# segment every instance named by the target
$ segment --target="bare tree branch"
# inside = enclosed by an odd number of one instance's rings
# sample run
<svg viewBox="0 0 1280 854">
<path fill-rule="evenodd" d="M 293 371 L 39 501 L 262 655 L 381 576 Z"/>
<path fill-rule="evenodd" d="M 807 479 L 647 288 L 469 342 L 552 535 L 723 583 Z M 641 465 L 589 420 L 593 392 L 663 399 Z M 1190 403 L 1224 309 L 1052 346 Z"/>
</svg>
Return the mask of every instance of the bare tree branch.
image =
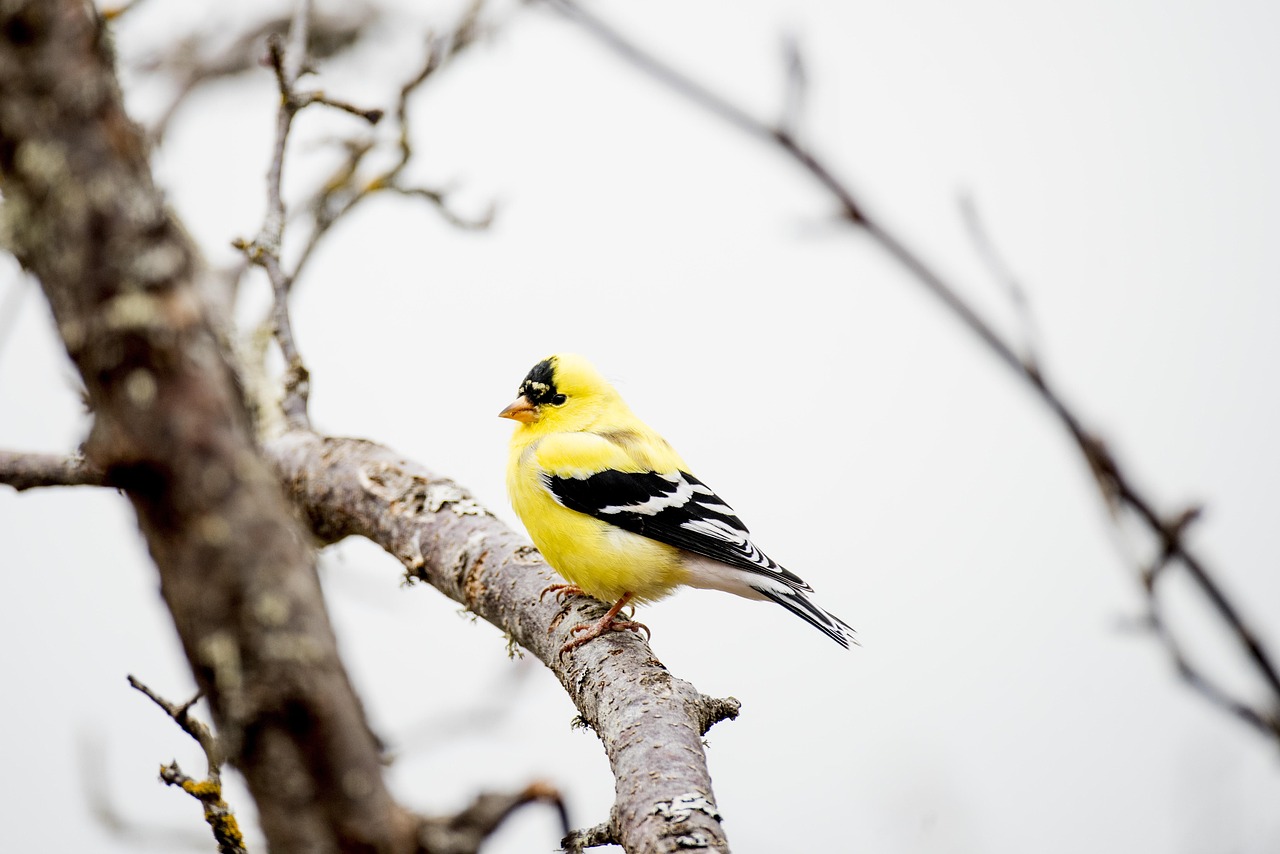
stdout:
<svg viewBox="0 0 1280 854">
<path fill-rule="evenodd" d="M 709 698 L 667 672 L 639 636 L 614 636 L 583 647 L 567 660 L 558 655 L 574 624 L 601 617 L 603 605 L 579 596 L 562 603 L 538 594 L 557 577 L 535 550 L 482 507 L 460 486 L 375 444 L 363 440 L 326 438 L 297 430 L 267 443 L 266 449 L 288 491 L 319 539 L 330 543 L 352 535 L 367 537 L 400 560 L 410 578 L 421 579 L 509 634 L 554 672 L 580 711 L 582 719 L 600 737 L 614 773 L 616 800 L 611 821 L 621 843 L 628 852 L 677 850 L 681 840 L 701 839 L 709 851 L 727 851 L 700 737 L 717 721 L 737 717 L 739 702 Z"/>
<path fill-rule="evenodd" d="M 575 831 L 566 835 L 560 843 L 567 854 L 581 854 L 586 848 L 621 844 L 614 824 L 611 820 L 586 829 Z"/>
<path fill-rule="evenodd" d="M 66 456 L 50 454 L 22 453 L 0 450 L 0 484 L 8 485 L 19 491 L 40 487 L 84 485 L 107 486 L 103 472 L 90 464 L 81 456 Z"/>
<path fill-rule="evenodd" d="M 4 182 L 3 224 L 8 246 L 40 281 L 69 354 L 83 377 L 95 422 L 84 452 L 88 462 L 128 494 L 160 574 L 161 588 L 197 683 L 209 699 L 224 748 L 248 781 L 271 849 L 282 852 L 350 849 L 412 850 L 413 818 L 393 802 L 382 779 L 378 748 L 340 662 L 316 578 L 313 556 L 271 474 L 257 455 L 244 408 L 197 289 L 202 263 L 152 182 L 144 139 L 123 111 L 109 48 L 98 21 L 80 0 L 0 0 L 0 174 Z"/>
<path fill-rule="evenodd" d="M 770 145 L 801 168 L 835 200 L 844 220 L 865 232 L 976 337 L 1003 364 L 1026 383 L 1038 400 L 1049 409 L 1072 437 L 1093 474 L 1105 502 L 1129 510 L 1155 538 L 1159 547 L 1186 570 L 1234 637 L 1249 664 L 1271 694 L 1264 708 L 1242 716 L 1238 710 L 1247 704 L 1204 689 L 1201 675 L 1189 676 L 1184 659 L 1174 655 L 1180 673 L 1209 698 L 1268 737 L 1280 740 L 1280 670 L 1203 562 L 1185 540 L 1179 521 L 1162 516 L 1153 498 L 1142 492 L 1114 455 L 1052 385 L 1038 364 L 1022 357 L 962 296 L 950 280 L 925 261 L 899 234 L 869 212 L 854 193 L 812 149 L 795 137 L 788 125 L 771 126 L 641 48 L 573 0 L 544 0 L 549 6 L 575 22 L 637 68 L 746 134 Z"/>
<path fill-rule="evenodd" d="M 569 834 L 569 823 L 566 809 L 560 793 L 548 783 L 537 781 L 516 792 L 505 794 L 488 793 L 478 796 L 470 806 L 448 819 L 426 821 L 421 828 L 419 838 L 423 848 L 428 851 L 453 852 L 478 852 L 486 839 L 517 809 L 530 803 L 545 803 L 555 809 L 564 833 Z"/>
<path fill-rule="evenodd" d="M 204 808 L 204 817 L 213 832 L 220 854 L 248 854 L 243 837 L 233 813 L 222 797 L 221 782 L 210 779 L 198 781 L 184 774 L 176 761 L 160 767 L 160 779 L 168 785 L 180 788 L 201 803 Z"/>
<path fill-rule="evenodd" d="M 298 0 L 286 41 L 274 35 L 268 39 L 271 65 L 275 72 L 280 93 L 275 141 L 267 178 L 267 209 L 264 222 L 257 237 L 251 242 L 236 242 L 250 261 L 263 267 L 269 278 L 273 293 L 272 314 L 275 335 L 286 364 L 282 405 L 287 423 L 294 428 L 309 427 L 308 405 L 310 377 L 296 345 L 287 303 L 292 278 L 282 268 L 281 253 L 285 223 L 285 207 L 281 187 L 287 143 L 296 112 L 318 100 L 297 94 L 295 87 L 306 66 L 306 47 L 310 24 L 311 0 Z"/>
<path fill-rule="evenodd" d="M 200 745 L 206 757 L 207 769 L 206 779 L 200 782 L 183 774 L 176 761 L 161 767 L 160 779 L 168 785 L 177 786 L 200 802 L 204 808 L 204 816 L 214 835 L 220 854 L 247 854 L 242 832 L 232 810 L 222 797 L 221 770 L 224 758 L 218 740 L 208 726 L 190 714 L 191 707 L 203 696 L 199 693 L 186 703 L 178 705 L 164 699 L 131 675 L 127 677 L 130 685 L 145 695 L 163 710 L 190 736 Z"/>
<path fill-rule="evenodd" d="M 361 440 L 328 438 L 297 430 L 269 442 L 265 449 L 315 536 L 328 544 L 356 534 L 370 539 L 401 561 L 409 578 L 426 581 L 507 633 L 553 671 L 580 711 L 582 721 L 600 736 L 613 768 L 618 799 L 612 819 L 603 826 L 630 851 L 660 850 L 661 839 L 705 838 L 714 850 L 727 850 L 715 805 L 700 737 L 716 722 L 738 716 L 738 700 L 709 698 L 667 672 L 641 638 L 616 636 L 584 648 L 568 661 L 557 654 L 574 624 L 599 618 L 600 604 L 578 596 L 564 603 L 538 595 L 556 577 L 537 552 L 483 508 L 460 486 L 375 444 Z M 603 829 L 569 834 L 565 845 L 603 845 Z M 690 799 L 708 808 L 672 813 L 669 806 Z M 140 687 L 178 721 L 185 709 L 171 706 Z M 433 833 L 449 820 L 432 820 Z M 0 465 L 0 482 L 7 482 L 5 468 Z"/>
<path fill-rule="evenodd" d="M 175 115 L 193 92 L 204 84 L 259 69 L 264 44 L 269 38 L 287 32 L 292 17 L 272 17 L 236 35 L 227 43 L 211 42 L 208 31 L 175 37 L 159 52 L 138 66 L 140 72 L 165 75 L 173 80 L 176 92 L 150 129 L 149 136 L 155 144 L 162 141 Z M 379 17 L 372 8 L 360 3 L 349 3 L 326 13 L 315 15 L 308 31 L 308 53 L 314 59 L 326 59 L 349 49 L 362 39 Z"/>
<path fill-rule="evenodd" d="M 1003 287 L 1018 319 L 1023 338 L 1021 362 L 1031 370 L 1039 373 L 1038 340 L 1039 336 L 1029 300 L 1021 283 L 998 251 L 979 213 L 976 203 L 971 194 L 963 194 L 960 199 L 959 206 L 962 218 L 968 230 L 976 251 L 994 280 Z"/>
<path fill-rule="evenodd" d="M 494 216 L 493 206 L 477 217 L 469 217 L 454 210 L 449 201 L 449 191 L 404 184 L 403 177 L 415 155 L 408 119 L 409 100 L 449 62 L 475 43 L 480 33 L 479 19 L 485 0 L 473 0 L 453 27 L 443 36 L 429 35 L 426 41 L 426 56 L 418 72 L 401 86 L 392 115 L 395 123 L 397 156 L 392 165 L 371 179 L 362 179 L 360 168 L 369 154 L 379 147 L 372 141 L 347 141 L 347 158 L 302 207 L 311 214 L 311 228 L 289 281 L 296 281 L 322 239 L 336 223 L 350 213 L 361 203 L 378 193 L 386 191 L 427 200 L 452 226 L 470 230 L 482 230 L 490 225 Z"/>
</svg>

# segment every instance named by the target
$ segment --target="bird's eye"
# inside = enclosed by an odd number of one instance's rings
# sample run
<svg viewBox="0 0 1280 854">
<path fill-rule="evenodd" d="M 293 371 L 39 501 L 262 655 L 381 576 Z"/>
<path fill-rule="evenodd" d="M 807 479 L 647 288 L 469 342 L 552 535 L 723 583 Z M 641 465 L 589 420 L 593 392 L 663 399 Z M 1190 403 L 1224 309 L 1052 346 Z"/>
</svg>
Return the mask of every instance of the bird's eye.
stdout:
<svg viewBox="0 0 1280 854">
<path fill-rule="evenodd" d="M 553 396 L 550 401 L 554 405 L 561 405 L 565 403 L 567 399 L 566 394 L 560 393 Z"/>
</svg>

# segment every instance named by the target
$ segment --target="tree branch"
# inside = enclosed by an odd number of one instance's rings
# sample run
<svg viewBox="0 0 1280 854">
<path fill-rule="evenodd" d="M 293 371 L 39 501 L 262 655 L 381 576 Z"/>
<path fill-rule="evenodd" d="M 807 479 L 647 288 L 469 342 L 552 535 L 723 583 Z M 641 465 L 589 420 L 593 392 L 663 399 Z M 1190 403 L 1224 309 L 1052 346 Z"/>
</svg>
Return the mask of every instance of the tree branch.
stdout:
<svg viewBox="0 0 1280 854">
<path fill-rule="evenodd" d="M 377 746 L 343 669 L 322 602 L 312 554 L 272 476 L 256 453 L 242 402 L 197 290 L 202 262 L 152 182 L 144 138 L 124 113 L 107 39 L 90 8 L 78 0 L 0 0 L 0 174 L 4 183 L 3 224 L 8 246 L 41 283 L 70 356 L 80 371 L 95 420 L 85 459 L 130 498 L 160 575 L 161 589 L 199 688 L 208 696 L 226 753 L 243 773 L 257 803 L 263 829 L 274 851 L 412 850 L 413 819 L 392 801 L 383 781 Z"/>
<path fill-rule="evenodd" d="M 380 148 L 375 141 L 347 141 L 347 158 L 303 206 L 310 214 L 311 228 L 295 265 L 291 281 L 296 281 L 311 258 L 314 251 L 331 228 L 364 201 L 381 192 L 388 191 L 425 200 L 432 204 L 445 220 L 456 227 L 471 230 L 483 230 L 491 224 L 495 213 L 492 205 L 478 217 L 472 218 L 455 211 L 449 202 L 449 194 L 446 190 L 406 185 L 403 177 L 415 155 L 408 119 L 410 99 L 447 64 L 476 42 L 480 32 L 480 17 L 485 0 L 472 0 L 459 19 L 444 36 L 427 35 L 425 60 L 415 75 L 401 86 L 392 115 L 395 125 L 396 160 L 372 179 L 361 179 L 360 168 L 367 155 Z"/>
<path fill-rule="evenodd" d="M 90 464 L 82 457 L 77 455 L 71 456 L 31 453 L 22 453 L 0 450 L 0 483 L 12 487 L 17 491 L 40 487 L 86 485 L 107 485 L 103 472 Z"/>
<path fill-rule="evenodd" d="M 274 35 L 268 39 L 270 63 L 275 72 L 280 95 L 275 140 L 267 178 L 267 207 L 265 219 L 257 237 L 251 242 L 238 241 L 236 245 L 244 250 L 247 258 L 265 269 L 272 288 L 272 318 L 275 336 L 286 364 L 282 406 L 288 426 L 295 428 L 309 427 L 308 404 L 311 379 L 295 343 L 287 301 L 292 279 L 283 269 L 281 255 L 286 213 L 282 192 L 282 179 L 287 143 L 296 113 L 315 100 L 297 94 L 295 87 L 306 66 L 306 52 L 311 12 L 311 0 L 297 0 L 287 38 L 283 40 Z"/>
<path fill-rule="evenodd" d="M 614 773 L 616 798 L 612 824 L 628 852 L 676 850 L 680 840 L 704 839 L 706 851 L 728 851 L 715 803 L 700 737 L 717 721 L 737 717 L 738 701 L 708 698 L 666 671 L 641 637 L 615 635 L 585 646 L 564 660 L 558 654 L 573 625 L 601 617 L 603 605 L 577 596 L 565 602 L 539 598 L 540 591 L 558 578 L 534 549 L 481 506 L 460 486 L 380 446 L 363 440 L 327 438 L 296 430 L 268 443 L 265 449 L 313 532 L 325 543 L 356 535 L 368 538 L 401 561 L 409 578 L 423 580 L 509 634 L 554 672 L 580 711 L 582 719 L 600 737 Z M 697 809 L 671 808 L 687 802 L 702 805 Z"/>
<path fill-rule="evenodd" d="M 220 854 L 247 854 L 242 833 L 232 811 L 222 796 L 221 770 L 224 756 L 218 741 L 210 728 L 190 714 L 190 709 L 202 696 L 198 693 L 186 703 L 178 705 L 164 699 L 131 675 L 127 677 L 130 685 L 150 699 L 199 744 L 206 756 L 207 775 L 204 781 L 194 780 L 183 773 L 175 760 L 168 765 L 161 767 L 160 779 L 168 785 L 177 786 L 200 802 L 204 809 L 204 816 L 214 835 Z"/>
</svg>

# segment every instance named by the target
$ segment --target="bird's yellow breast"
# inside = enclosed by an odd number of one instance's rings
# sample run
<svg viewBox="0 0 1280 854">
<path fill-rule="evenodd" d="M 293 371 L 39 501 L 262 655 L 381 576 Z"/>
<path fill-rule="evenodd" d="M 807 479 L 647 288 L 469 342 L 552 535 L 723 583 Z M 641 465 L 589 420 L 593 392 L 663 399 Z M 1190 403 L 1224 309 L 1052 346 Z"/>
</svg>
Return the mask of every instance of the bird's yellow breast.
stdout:
<svg viewBox="0 0 1280 854">
<path fill-rule="evenodd" d="M 630 532 L 558 504 L 541 481 L 539 467 L 536 461 L 537 442 L 527 443 L 513 441 L 507 475 L 507 484 L 513 507 L 523 522 L 533 541 L 550 565 L 569 582 L 593 597 L 610 604 L 626 593 L 632 593 L 636 601 L 652 601 L 665 597 L 687 579 L 680 550 Z"/>
</svg>

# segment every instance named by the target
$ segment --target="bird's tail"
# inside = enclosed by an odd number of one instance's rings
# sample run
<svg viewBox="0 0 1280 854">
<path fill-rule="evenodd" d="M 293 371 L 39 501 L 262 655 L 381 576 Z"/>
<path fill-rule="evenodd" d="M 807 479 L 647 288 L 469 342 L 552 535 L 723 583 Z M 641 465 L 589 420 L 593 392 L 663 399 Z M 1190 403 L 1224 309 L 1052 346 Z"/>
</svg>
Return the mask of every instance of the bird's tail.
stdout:
<svg viewBox="0 0 1280 854">
<path fill-rule="evenodd" d="M 781 584 L 762 585 L 751 584 L 752 589 L 764 597 L 782 606 L 814 626 L 847 650 L 851 643 L 858 645 L 854 630 L 848 624 L 814 604 L 803 592 Z"/>
</svg>

